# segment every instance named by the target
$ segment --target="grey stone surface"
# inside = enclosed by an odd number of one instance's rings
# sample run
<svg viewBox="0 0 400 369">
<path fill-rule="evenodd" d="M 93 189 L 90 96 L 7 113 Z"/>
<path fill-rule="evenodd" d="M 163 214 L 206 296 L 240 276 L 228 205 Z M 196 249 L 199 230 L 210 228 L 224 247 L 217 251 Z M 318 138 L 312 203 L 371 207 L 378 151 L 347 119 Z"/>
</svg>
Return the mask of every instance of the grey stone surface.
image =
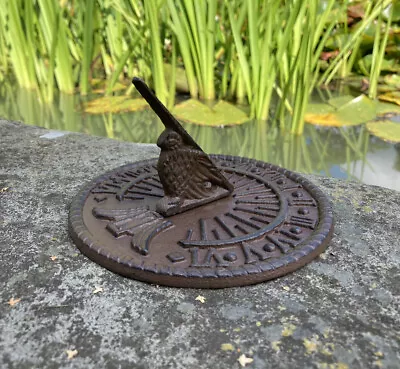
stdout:
<svg viewBox="0 0 400 369">
<path fill-rule="evenodd" d="M 239 358 L 242 354 L 254 360 L 245 368 L 314 368 L 321 369 L 370 368 L 400 368 L 400 319 L 399 315 L 400 271 L 400 193 L 385 189 L 319 177 L 310 177 L 333 198 L 336 221 L 335 235 L 326 253 L 301 270 L 280 279 L 250 287 L 219 290 L 197 290 L 160 287 L 120 277 L 90 261 L 75 248 L 67 233 L 68 204 L 80 187 L 91 178 L 115 167 L 132 161 L 157 156 L 156 146 L 126 143 L 78 134 L 54 132 L 0 120 L 0 368 L 240 368 Z M 77 355 L 69 359 L 66 350 L 77 350 Z M 12 306 L 8 303 L 12 298 L 21 300 Z M 204 304 L 195 298 L 200 295 L 205 298 Z M 102 292 L 94 293 L 101 286 Z"/>
</svg>

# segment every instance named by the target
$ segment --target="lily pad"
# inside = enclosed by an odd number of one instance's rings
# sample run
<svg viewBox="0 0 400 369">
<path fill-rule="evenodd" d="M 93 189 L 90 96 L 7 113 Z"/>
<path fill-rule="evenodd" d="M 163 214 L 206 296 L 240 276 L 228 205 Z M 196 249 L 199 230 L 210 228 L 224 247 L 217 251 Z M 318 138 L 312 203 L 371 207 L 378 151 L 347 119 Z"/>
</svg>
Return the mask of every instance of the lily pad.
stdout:
<svg viewBox="0 0 400 369">
<path fill-rule="evenodd" d="M 386 84 L 379 84 L 377 87 L 378 93 L 383 94 L 389 92 L 398 90 L 399 89 L 395 86 Z"/>
<path fill-rule="evenodd" d="M 378 117 L 382 115 L 391 114 L 396 114 L 400 115 L 400 106 L 396 105 L 396 104 L 379 101 L 377 101 L 377 115 Z"/>
<path fill-rule="evenodd" d="M 381 67 L 381 71 L 393 72 L 397 72 L 400 71 L 400 66 L 396 61 L 395 59 L 388 59 L 384 58 L 382 61 Z M 358 61 L 358 65 L 361 71 L 366 71 L 364 70 L 370 71 L 372 64 L 372 54 L 368 54 Z"/>
<path fill-rule="evenodd" d="M 398 105 L 400 105 L 400 91 L 392 91 L 378 96 L 378 99 L 385 101 L 396 103 Z"/>
<path fill-rule="evenodd" d="M 341 98 L 336 98 L 329 100 L 329 104 L 309 104 L 305 117 L 306 122 L 316 125 L 341 127 L 344 126 L 352 126 L 361 124 L 376 118 L 376 103 L 368 98 L 364 95 L 361 95 L 355 98 L 351 98 L 348 96 L 344 96 Z"/>
<path fill-rule="evenodd" d="M 400 21 L 400 2 L 398 1 L 393 1 L 388 7 L 387 6 L 383 12 L 383 14 L 386 20 L 389 18 L 390 11 L 392 11 L 393 12 L 392 17 L 392 21 L 395 22 Z"/>
<path fill-rule="evenodd" d="M 106 96 L 87 102 L 84 107 L 84 111 L 87 113 L 92 114 L 117 113 L 124 112 L 130 112 L 142 110 L 148 107 L 147 103 L 144 99 L 140 98 L 136 98 L 134 99 L 128 96 Z"/>
<path fill-rule="evenodd" d="M 389 85 L 392 86 L 397 87 L 395 88 L 400 89 L 400 76 L 397 74 L 392 74 L 384 76 L 384 82 Z"/>
<path fill-rule="evenodd" d="M 370 132 L 370 133 L 380 138 L 385 141 L 396 143 L 400 143 L 400 122 L 396 122 L 392 120 L 384 120 L 382 121 L 370 122 L 365 125 Z"/>
<path fill-rule="evenodd" d="M 335 113 L 328 113 L 320 114 L 306 113 L 305 116 L 305 120 L 306 122 L 314 125 L 325 126 L 340 127 L 346 125 L 352 125 L 350 124 L 345 124 L 348 122 L 345 122 L 341 121 Z"/>
<path fill-rule="evenodd" d="M 241 124 L 246 122 L 250 119 L 242 110 L 227 102 L 222 100 L 212 107 L 202 103 L 198 100 L 193 99 L 189 99 L 175 106 L 173 112 L 177 118 L 194 124 L 210 126 L 228 126 Z"/>
<path fill-rule="evenodd" d="M 335 111 L 336 109 L 332 106 L 326 103 L 309 103 L 307 107 L 307 113 L 314 114 L 326 114 L 326 113 Z"/>
<path fill-rule="evenodd" d="M 328 100 L 329 105 L 331 105 L 337 109 L 350 102 L 354 99 L 354 96 L 350 95 L 342 95 L 344 96 L 340 96 L 332 98 Z"/>
</svg>

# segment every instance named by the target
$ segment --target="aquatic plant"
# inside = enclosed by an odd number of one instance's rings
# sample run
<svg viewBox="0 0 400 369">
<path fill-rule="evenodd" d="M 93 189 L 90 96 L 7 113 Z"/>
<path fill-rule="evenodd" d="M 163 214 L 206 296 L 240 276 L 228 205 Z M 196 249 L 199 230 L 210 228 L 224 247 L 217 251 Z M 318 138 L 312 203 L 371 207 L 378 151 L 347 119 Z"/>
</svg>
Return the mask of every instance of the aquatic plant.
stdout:
<svg viewBox="0 0 400 369">
<path fill-rule="evenodd" d="M 394 0 L 377 0 L 354 4 L 348 1 L 290 0 L 89 0 L 14 0 L 5 2 L 0 13 L 0 80 L 14 77 L 20 86 L 37 90 L 42 101 L 52 101 L 56 90 L 71 94 L 77 92 L 84 96 L 97 89 L 98 81 L 102 79 L 107 81 L 102 88 L 105 95 L 111 95 L 124 84 L 127 95 L 131 93 L 130 78 L 134 75 L 139 75 L 152 85 L 160 99 L 170 108 L 174 106 L 176 90 L 187 92 L 194 98 L 202 99 L 212 108 L 214 99 L 225 99 L 248 105 L 249 118 L 265 121 L 270 118 L 271 101 L 278 101 L 278 106 L 274 114 L 282 130 L 299 134 L 303 132 L 305 115 L 310 93 L 316 85 L 330 83 L 334 78 L 347 76 L 359 67 L 368 75 L 369 97 L 376 98 L 378 82 L 384 62 L 386 46 L 391 42 L 390 24 L 399 20 L 393 16 Z M 375 23 L 375 29 L 368 55 L 371 61 L 367 68 L 364 64 L 363 34 Z M 360 15 L 350 26 L 347 12 L 353 6 L 361 6 Z M 177 84 L 177 77 L 182 68 L 185 82 Z"/>
</svg>

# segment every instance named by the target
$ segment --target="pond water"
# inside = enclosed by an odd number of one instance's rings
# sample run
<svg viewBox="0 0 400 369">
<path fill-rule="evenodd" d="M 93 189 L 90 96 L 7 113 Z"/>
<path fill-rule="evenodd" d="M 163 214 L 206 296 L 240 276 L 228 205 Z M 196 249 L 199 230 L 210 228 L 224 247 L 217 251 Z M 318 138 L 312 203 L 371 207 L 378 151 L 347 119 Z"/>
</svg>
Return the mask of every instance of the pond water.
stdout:
<svg viewBox="0 0 400 369">
<path fill-rule="evenodd" d="M 185 128 L 207 153 L 219 153 L 243 156 L 263 160 L 299 172 L 319 174 L 344 179 L 350 179 L 369 184 L 400 190 L 400 146 L 388 143 L 370 135 L 364 126 L 341 128 L 321 128 L 306 124 L 304 135 L 294 136 L 283 132 L 277 127 L 272 127 L 256 122 L 251 122 L 239 126 L 216 128 L 184 124 Z M 36 93 L 16 88 L 4 83 L 0 88 L 0 117 L 12 120 L 18 120 L 30 125 L 34 125 L 56 130 L 65 130 L 103 136 L 126 141 L 146 143 L 155 143 L 163 127 L 153 112 L 149 110 L 133 113 L 96 115 L 84 114 L 82 107 L 83 102 L 91 99 L 77 96 L 65 95 L 58 96 L 53 104 L 41 104 Z"/>
</svg>

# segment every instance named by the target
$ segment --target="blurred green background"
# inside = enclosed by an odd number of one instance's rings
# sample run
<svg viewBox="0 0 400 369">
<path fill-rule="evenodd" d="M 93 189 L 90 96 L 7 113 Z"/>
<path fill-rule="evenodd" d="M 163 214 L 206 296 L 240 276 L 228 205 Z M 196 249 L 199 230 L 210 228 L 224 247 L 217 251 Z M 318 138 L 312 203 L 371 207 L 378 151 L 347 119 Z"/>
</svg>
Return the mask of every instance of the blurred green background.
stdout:
<svg viewBox="0 0 400 369">
<path fill-rule="evenodd" d="M 233 154 L 261 159 L 298 171 L 355 179 L 400 190 L 400 154 L 395 142 L 400 142 L 400 62 L 400 0 L 359 1 L 241 0 L 15 0 L 3 3 L 0 15 L 0 116 L 54 129 L 82 132 L 136 142 L 155 142 L 163 127 L 132 87 L 130 81 L 133 76 L 140 76 L 154 89 L 157 95 L 183 123 L 206 152 Z"/>
</svg>

